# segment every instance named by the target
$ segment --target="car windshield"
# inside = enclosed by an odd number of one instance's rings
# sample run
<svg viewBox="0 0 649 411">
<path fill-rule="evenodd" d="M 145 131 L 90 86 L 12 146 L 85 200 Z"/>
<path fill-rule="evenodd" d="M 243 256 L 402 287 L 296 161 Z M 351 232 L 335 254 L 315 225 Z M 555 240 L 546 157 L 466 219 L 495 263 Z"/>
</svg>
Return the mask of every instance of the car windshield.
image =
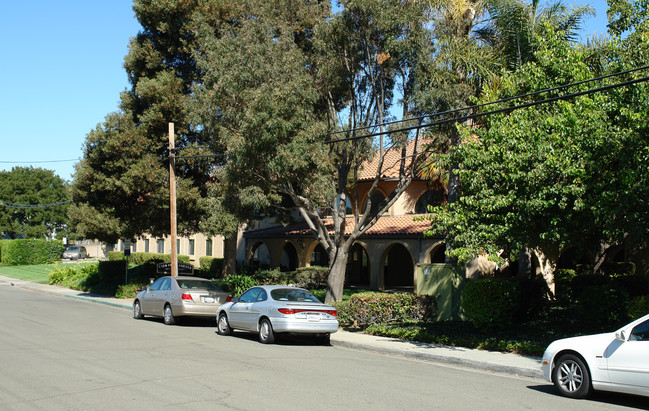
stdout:
<svg viewBox="0 0 649 411">
<path fill-rule="evenodd" d="M 318 299 L 307 291 L 302 289 L 280 288 L 271 290 L 270 294 L 273 299 L 279 301 L 285 301 L 314 302 L 321 303 Z"/>
<path fill-rule="evenodd" d="M 76 246 L 69 246 L 71 247 L 67 247 L 66 251 L 79 251 L 80 249 L 80 247 Z"/>
<path fill-rule="evenodd" d="M 209 281 L 205 281 L 192 279 L 177 279 L 178 286 L 182 289 L 202 289 L 219 292 L 223 292 L 224 291 L 213 283 Z"/>
</svg>

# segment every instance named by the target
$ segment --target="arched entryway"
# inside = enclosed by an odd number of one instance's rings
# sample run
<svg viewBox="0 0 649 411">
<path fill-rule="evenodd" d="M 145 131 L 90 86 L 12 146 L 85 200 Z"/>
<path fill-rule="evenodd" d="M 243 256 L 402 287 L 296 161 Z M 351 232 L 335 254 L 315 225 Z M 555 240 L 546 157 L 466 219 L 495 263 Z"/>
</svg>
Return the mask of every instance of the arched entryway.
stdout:
<svg viewBox="0 0 649 411">
<path fill-rule="evenodd" d="M 329 258 L 324 248 L 320 243 L 314 249 L 311 255 L 310 260 L 310 266 L 317 266 L 328 267 L 329 263 Z"/>
<path fill-rule="evenodd" d="M 445 243 L 441 243 L 433 248 L 430 253 L 430 263 L 445 263 L 446 261 L 446 245 Z"/>
<path fill-rule="evenodd" d="M 385 288 L 402 287 L 410 287 L 414 285 L 414 267 L 411 255 L 405 246 L 399 244 L 395 244 L 389 248 L 384 257 L 383 264 L 384 284 Z"/>
<path fill-rule="evenodd" d="M 368 255 L 364 247 L 360 244 L 354 244 L 349 254 L 346 272 L 346 281 L 347 285 L 358 285 L 369 286 L 370 282 L 370 268 Z"/>
<path fill-rule="evenodd" d="M 262 242 L 257 242 L 253 247 L 250 254 L 249 263 L 251 265 L 266 268 L 270 268 L 270 254 L 266 245 Z"/>
<path fill-rule="evenodd" d="M 291 243 L 286 243 L 282 249 L 280 260 L 280 271 L 284 272 L 293 271 L 297 270 L 298 264 L 298 255 L 295 246 Z"/>
</svg>

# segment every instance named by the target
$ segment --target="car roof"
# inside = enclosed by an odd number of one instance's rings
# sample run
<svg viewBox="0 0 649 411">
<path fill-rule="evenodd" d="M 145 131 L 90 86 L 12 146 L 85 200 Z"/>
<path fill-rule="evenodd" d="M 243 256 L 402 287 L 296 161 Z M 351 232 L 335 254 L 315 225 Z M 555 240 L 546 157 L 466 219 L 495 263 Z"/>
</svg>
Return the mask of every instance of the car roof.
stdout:
<svg viewBox="0 0 649 411">
<path fill-rule="evenodd" d="M 305 288 L 286 285 L 258 285 L 260 286 L 250 287 L 253 288 L 261 288 L 267 291 L 270 291 L 274 289 L 284 289 L 289 288 L 287 289 L 305 290 L 303 289 Z"/>
</svg>

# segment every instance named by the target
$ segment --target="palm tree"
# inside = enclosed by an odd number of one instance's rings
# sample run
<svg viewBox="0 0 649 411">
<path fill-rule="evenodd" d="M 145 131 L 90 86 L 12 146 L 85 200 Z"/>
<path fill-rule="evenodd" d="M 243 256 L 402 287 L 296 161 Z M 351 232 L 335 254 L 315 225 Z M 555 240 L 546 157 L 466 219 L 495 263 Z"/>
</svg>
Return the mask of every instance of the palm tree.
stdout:
<svg viewBox="0 0 649 411">
<path fill-rule="evenodd" d="M 534 0 L 530 3 L 519 0 L 489 0 L 486 7 L 488 11 L 489 17 L 485 25 L 476 30 L 476 35 L 486 43 L 491 45 L 501 57 L 503 66 L 511 70 L 516 70 L 526 63 L 534 60 L 534 53 L 538 48 L 537 37 L 543 24 L 548 23 L 558 32 L 562 32 L 565 40 L 575 42 L 579 31 L 585 18 L 595 15 L 595 10 L 590 6 L 582 6 L 568 7 L 560 0 L 541 8 L 539 0 Z"/>
</svg>

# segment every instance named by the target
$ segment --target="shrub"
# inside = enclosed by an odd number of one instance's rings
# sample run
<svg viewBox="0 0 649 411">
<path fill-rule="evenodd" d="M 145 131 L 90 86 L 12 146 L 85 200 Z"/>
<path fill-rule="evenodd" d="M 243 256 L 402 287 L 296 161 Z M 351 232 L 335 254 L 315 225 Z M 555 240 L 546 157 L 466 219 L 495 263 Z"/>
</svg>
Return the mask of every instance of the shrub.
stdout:
<svg viewBox="0 0 649 411">
<path fill-rule="evenodd" d="M 511 325 L 518 310 L 519 294 L 516 283 L 510 281 L 499 279 L 478 279 L 467 282 L 462 292 L 461 301 L 461 306 L 466 316 L 477 328 L 494 329 L 501 329 Z"/>
<path fill-rule="evenodd" d="M 122 285 L 118 286 L 115 296 L 117 298 L 134 298 L 138 293 L 147 283 L 128 283 L 130 284 Z"/>
<path fill-rule="evenodd" d="M 518 306 L 516 314 L 518 320 L 524 321 L 537 317 L 543 313 L 548 305 L 550 292 L 549 288 L 546 282 L 543 278 L 536 278 L 532 279 L 526 278 L 517 280 L 518 293 L 519 297 Z"/>
<path fill-rule="evenodd" d="M 558 300 L 563 301 L 567 301 L 572 299 L 572 280 L 576 275 L 576 271 L 571 269 L 558 269 L 554 272 L 555 290 L 555 295 Z"/>
<path fill-rule="evenodd" d="M 628 295 L 626 291 L 613 288 L 606 284 L 604 285 L 590 285 L 581 290 L 575 307 L 579 321 L 588 329 L 597 330 L 609 330 L 622 325 L 628 321 Z"/>
<path fill-rule="evenodd" d="M 171 262 L 171 254 L 157 253 L 135 252 L 130 255 L 128 261 L 132 264 L 139 265 L 151 262 L 156 264 L 166 262 Z M 108 251 L 108 257 L 109 261 L 122 261 L 126 259 L 122 251 Z M 178 262 L 190 264 L 190 259 L 188 255 L 178 255 Z"/>
<path fill-rule="evenodd" d="M 224 259 L 220 258 L 210 257 L 205 256 L 199 258 L 199 262 L 200 270 L 205 274 L 211 275 L 211 277 L 221 277 L 224 264 Z"/>
<path fill-rule="evenodd" d="M 630 300 L 628 309 L 629 313 L 629 317 L 633 320 L 637 319 L 645 315 L 649 314 L 649 295 L 645 295 L 643 296 L 638 296 Z"/>
<path fill-rule="evenodd" d="M 3 265 L 13 266 L 20 265 L 26 265 L 47 264 L 56 262 L 61 259 L 65 247 L 61 241 L 49 241 L 37 239 L 16 239 L 3 242 L 1 254 Z"/>
<path fill-rule="evenodd" d="M 430 321 L 435 314 L 433 296 L 420 296 L 408 293 L 385 293 L 367 292 L 354 294 L 346 301 L 335 303 L 338 313 L 339 322 L 343 325 L 352 325 L 364 328 L 372 324 L 395 322 L 407 322 Z"/>
<path fill-rule="evenodd" d="M 267 270 L 263 269 L 255 272 L 252 276 L 258 284 L 282 284 L 280 285 L 292 284 L 294 279 L 295 273 L 288 273 L 282 272 L 277 269 L 273 270 Z"/>
<path fill-rule="evenodd" d="M 307 267 L 299 268 L 295 274 L 294 283 L 296 286 L 309 289 L 317 289 L 326 288 L 328 279 L 329 271 L 328 267 L 313 266 Z"/>
<path fill-rule="evenodd" d="M 234 296 L 239 296 L 245 291 L 249 288 L 260 284 L 252 277 L 244 275 L 234 275 L 213 281 L 225 291 L 228 292 Z"/>
</svg>

